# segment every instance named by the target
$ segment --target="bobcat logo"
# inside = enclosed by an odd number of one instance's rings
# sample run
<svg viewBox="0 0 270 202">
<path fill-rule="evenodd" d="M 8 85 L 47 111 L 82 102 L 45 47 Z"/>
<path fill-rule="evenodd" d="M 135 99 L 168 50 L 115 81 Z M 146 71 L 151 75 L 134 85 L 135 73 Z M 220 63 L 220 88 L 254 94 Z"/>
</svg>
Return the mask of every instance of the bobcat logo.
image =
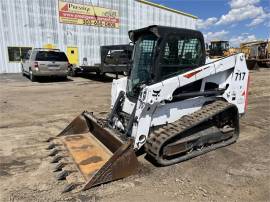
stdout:
<svg viewBox="0 0 270 202">
<path fill-rule="evenodd" d="M 160 95 L 161 90 L 153 90 L 152 96 L 156 98 L 157 99 Z"/>
</svg>

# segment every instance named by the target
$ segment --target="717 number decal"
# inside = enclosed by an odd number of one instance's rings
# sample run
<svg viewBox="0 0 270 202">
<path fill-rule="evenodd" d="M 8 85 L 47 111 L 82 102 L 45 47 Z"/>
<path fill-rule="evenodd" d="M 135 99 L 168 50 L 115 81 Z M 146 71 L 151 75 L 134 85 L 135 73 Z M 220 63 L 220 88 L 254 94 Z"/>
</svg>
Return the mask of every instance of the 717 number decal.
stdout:
<svg viewBox="0 0 270 202">
<path fill-rule="evenodd" d="M 247 72 L 238 72 L 240 73 L 235 73 L 236 77 L 235 75 L 235 81 L 239 80 L 238 81 L 244 80 L 246 73 Z"/>
</svg>

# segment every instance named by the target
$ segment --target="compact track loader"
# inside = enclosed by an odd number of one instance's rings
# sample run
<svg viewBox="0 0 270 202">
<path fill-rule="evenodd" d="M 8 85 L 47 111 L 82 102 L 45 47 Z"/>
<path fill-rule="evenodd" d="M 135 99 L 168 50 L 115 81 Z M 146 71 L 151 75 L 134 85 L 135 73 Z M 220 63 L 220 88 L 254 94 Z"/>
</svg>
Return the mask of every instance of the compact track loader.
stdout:
<svg viewBox="0 0 270 202">
<path fill-rule="evenodd" d="M 130 39 L 135 44 L 133 54 L 132 67 L 129 76 L 113 81 L 111 93 L 111 111 L 105 120 L 95 117 L 93 113 L 85 111 L 76 118 L 57 136 L 49 139 L 50 144 L 48 148 L 52 157 L 52 161 L 55 165 L 54 171 L 58 172 L 57 176 L 59 180 L 66 179 L 69 183 L 64 191 L 79 190 L 85 190 L 100 184 L 126 177 L 136 172 L 139 165 L 136 155 L 138 150 L 144 151 L 154 161 L 163 166 L 178 163 L 235 142 L 239 135 L 239 117 L 245 113 L 247 105 L 249 72 L 246 65 L 245 56 L 241 54 L 232 55 L 206 64 L 206 56 L 203 36 L 199 31 L 159 26 L 152 26 L 128 32 Z"/>
</svg>

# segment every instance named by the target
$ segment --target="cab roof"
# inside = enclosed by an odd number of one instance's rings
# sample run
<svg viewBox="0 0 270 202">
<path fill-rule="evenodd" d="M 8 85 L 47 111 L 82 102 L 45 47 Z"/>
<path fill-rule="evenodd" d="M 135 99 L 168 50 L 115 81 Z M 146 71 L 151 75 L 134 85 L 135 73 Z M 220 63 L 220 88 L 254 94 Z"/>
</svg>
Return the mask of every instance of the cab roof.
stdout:
<svg viewBox="0 0 270 202">
<path fill-rule="evenodd" d="M 144 28 L 129 31 L 129 37 L 132 42 L 133 42 L 137 41 L 140 36 L 144 34 L 151 33 L 155 35 L 159 38 L 163 37 L 170 34 L 174 34 L 185 35 L 191 37 L 199 38 L 203 40 L 203 36 L 201 32 L 196 30 L 181 28 L 172 27 L 156 25 L 152 25 Z"/>
</svg>

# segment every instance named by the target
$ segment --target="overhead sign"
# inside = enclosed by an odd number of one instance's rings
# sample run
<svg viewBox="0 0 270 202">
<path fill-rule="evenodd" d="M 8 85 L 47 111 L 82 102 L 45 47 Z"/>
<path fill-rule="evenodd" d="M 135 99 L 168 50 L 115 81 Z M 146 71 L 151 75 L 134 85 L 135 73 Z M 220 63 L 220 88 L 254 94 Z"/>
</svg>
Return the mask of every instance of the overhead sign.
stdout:
<svg viewBox="0 0 270 202">
<path fill-rule="evenodd" d="M 119 14 L 118 10 L 114 10 L 106 8 L 89 5 L 82 4 L 78 4 L 61 1 L 59 0 L 59 19 L 61 23 L 71 24 L 82 25 L 95 26 L 102 27 L 115 28 L 119 28 Z"/>
</svg>

